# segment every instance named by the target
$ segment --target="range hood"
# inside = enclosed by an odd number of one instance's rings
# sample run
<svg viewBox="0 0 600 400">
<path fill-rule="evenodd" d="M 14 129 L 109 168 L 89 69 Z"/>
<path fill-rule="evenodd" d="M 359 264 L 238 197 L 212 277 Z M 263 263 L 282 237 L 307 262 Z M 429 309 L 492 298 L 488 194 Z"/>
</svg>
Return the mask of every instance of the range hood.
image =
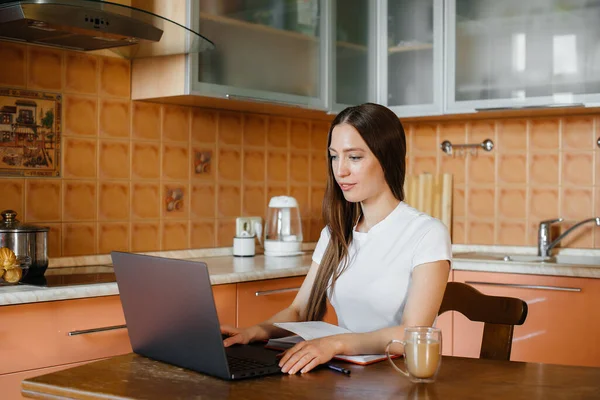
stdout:
<svg viewBox="0 0 600 400">
<path fill-rule="evenodd" d="M 27 42 L 48 46 L 74 50 L 87 51 L 109 49 L 128 59 L 167 55 L 194 53 L 214 48 L 214 44 L 204 37 L 180 24 L 147 11 L 128 6 L 100 0 L 0 0 L 0 39 Z"/>
</svg>

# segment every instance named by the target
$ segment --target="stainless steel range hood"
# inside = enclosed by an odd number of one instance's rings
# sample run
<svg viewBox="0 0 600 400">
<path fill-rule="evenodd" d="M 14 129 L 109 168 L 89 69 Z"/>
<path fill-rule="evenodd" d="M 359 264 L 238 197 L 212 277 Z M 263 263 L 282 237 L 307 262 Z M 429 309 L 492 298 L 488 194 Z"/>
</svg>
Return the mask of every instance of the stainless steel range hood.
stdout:
<svg viewBox="0 0 600 400">
<path fill-rule="evenodd" d="M 54 47 L 85 51 L 109 49 L 127 58 L 137 58 L 198 52 L 214 48 L 214 43 L 197 33 L 175 22 L 152 13 L 136 8 L 110 2 L 97 0 L 0 0 L 0 39 L 27 42 Z"/>
</svg>

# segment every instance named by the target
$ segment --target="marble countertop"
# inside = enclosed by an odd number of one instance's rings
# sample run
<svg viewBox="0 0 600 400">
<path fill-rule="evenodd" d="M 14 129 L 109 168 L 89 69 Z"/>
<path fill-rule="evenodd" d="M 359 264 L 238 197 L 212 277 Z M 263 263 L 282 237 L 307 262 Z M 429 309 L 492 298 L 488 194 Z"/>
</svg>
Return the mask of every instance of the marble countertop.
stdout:
<svg viewBox="0 0 600 400">
<path fill-rule="evenodd" d="M 260 255 L 248 258 L 232 257 L 230 248 L 179 251 L 147 254 L 207 262 L 212 284 L 214 285 L 280 278 L 306 275 L 311 263 L 313 245 L 307 244 L 303 249 L 304 255 L 289 257 L 267 257 Z M 485 246 L 453 245 L 453 269 L 457 270 L 561 276 L 568 277 L 600 278 L 600 265 L 587 265 L 565 264 L 518 261 L 503 261 L 503 254 L 535 255 L 535 247 Z M 117 283 L 98 283 L 81 285 L 54 287 L 43 287 L 28 285 L 4 286 L 0 287 L 0 306 L 82 298 L 118 295 Z M 110 268 L 110 255 L 65 258 L 53 260 L 45 274 L 86 273 L 102 272 Z M 578 257 L 591 257 L 590 260 L 600 260 L 600 250 L 562 249 L 559 254 Z"/>
</svg>

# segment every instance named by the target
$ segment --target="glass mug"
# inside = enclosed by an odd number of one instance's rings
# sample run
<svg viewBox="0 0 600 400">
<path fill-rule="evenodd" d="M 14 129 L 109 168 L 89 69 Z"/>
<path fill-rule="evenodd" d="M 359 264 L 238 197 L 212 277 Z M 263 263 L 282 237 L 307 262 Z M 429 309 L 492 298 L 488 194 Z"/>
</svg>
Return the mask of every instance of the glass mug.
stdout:
<svg viewBox="0 0 600 400">
<path fill-rule="evenodd" d="M 440 329 L 429 327 L 406 327 L 404 333 L 404 340 L 398 340 L 395 339 L 389 342 L 386 347 L 386 354 L 389 361 L 395 369 L 403 375 L 409 378 L 410 382 L 421 383 L 429 383 L 434 381 L 438 372 L 441 363 L 442 355 L 442 334 Z M 395 343 L 403 344 L 404 348 L 403 353 L 406 371 L 398 367 L 393 361 L 390 355 L 390 347 Z"/>
</svg>

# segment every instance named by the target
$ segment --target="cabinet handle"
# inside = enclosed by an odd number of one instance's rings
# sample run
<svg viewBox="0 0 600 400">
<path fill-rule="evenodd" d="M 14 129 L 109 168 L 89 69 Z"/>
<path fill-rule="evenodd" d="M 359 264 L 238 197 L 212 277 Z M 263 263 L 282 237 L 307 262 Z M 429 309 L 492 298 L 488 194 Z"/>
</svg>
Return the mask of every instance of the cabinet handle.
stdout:
<svg viewBox="0 0 600 400">
<path fill-rule="evenodd" d="M 114 325 L 116 326 L 111 326 L 96 328 L 83 330 L 79 330 L 68 332 L 68 336 L 73 336 L 87 334 L 106 331 L 122 329 L 126 329 L 126 325 Z"/>
<path fill-rule="evenodd" d="M 293 288 L 287 288 L 261 291 L 254 292 L 256 297 L 261 296 L 265 296 L 275 294 L 285 293 L 290 292 L 299 291 L 300 287 L 297 287 Z"/>
<path fill-rule="evenodd" d="M 582 290 L 581 288 L 563 287 L 554 286 L 538 285 L 513 284 L 509 283 L 495 283 L 491 282 L 469 281 L 465 281 L 466 284 L 477 285 L 483 285 L 505 287 L 528 289 L 551 290 L 556 291 L 581 292 Z"/>
<path fill-rule="evenodd" d="M 306 108 L 306 106 L 301 104 L 283 101 L 281 100 L 277 100 L 265 99 L 256 97 L 239 95 L 231 94 L 226 94 L 225 97 L 226 99 L 233 100 L 237 99 L 238 100 L 248 101 L 260 103 L 274 104 L 278 104 L 282 105 L 302 108 Z"/>
<path fill-rule="evenodd" d="M 584 103 L 567 103 L 561 104 L 557 103 L 555 104 L 538 105 L 526 106 L 515 106 L 497 107 L 475 108 L 475 111 L 479 112 L 494 111 L 519 110 L 537 109 L 554 108 L 568 108 L 585 107 Z"/>
</svg>

